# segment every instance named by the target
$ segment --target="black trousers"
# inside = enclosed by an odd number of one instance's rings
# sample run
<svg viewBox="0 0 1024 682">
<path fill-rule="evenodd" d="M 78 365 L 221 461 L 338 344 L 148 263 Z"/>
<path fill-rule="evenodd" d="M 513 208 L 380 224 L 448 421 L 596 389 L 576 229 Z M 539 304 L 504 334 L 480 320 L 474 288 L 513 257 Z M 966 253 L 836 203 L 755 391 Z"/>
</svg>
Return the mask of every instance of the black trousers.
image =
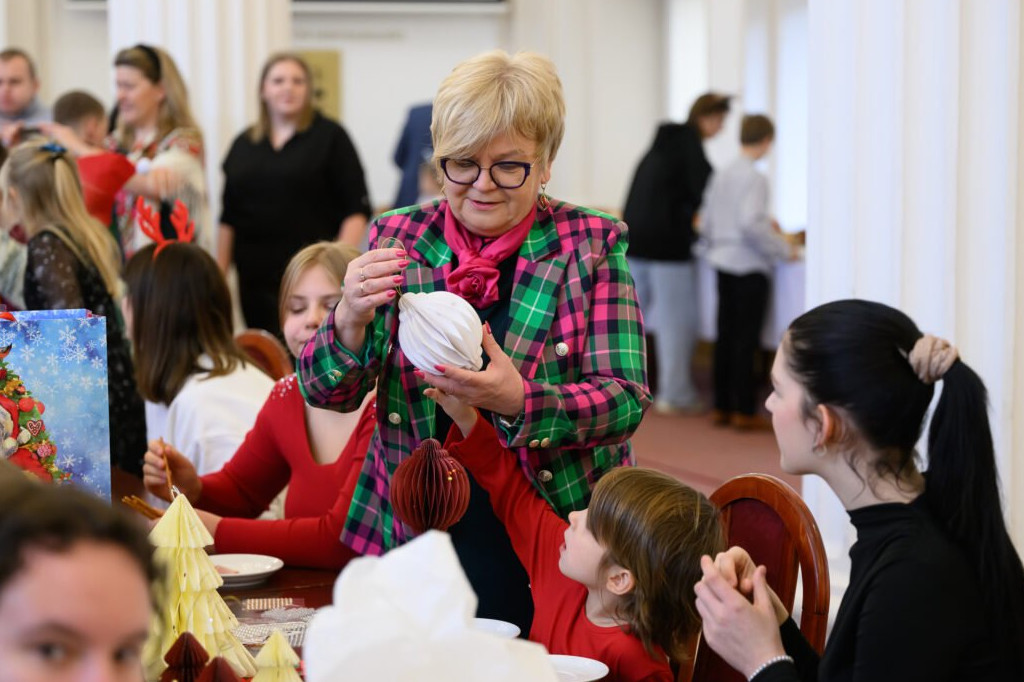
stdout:
<svg viewBox="0 0 1024 682">
<path fill-rule="evenodd" d="M 717 333 L 714 356 L 714 401 L 716 410 L 752 415 L 756 412 L 755 391 L 755 364 L 760 345 L 760 335 L 766 312 L 770 284 L 766 275 L 759 273 L 744 275 L 733 275 L 718 271 L 717 276 L 718 300 Z"/>
</svg>

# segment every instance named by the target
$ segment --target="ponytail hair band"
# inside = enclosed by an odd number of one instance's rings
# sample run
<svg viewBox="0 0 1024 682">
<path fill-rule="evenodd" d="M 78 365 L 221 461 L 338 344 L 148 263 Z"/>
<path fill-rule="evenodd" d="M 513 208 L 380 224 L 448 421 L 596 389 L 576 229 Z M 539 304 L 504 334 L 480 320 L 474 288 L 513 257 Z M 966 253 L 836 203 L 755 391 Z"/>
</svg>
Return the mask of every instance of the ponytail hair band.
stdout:
<svg viewBox="0 0 1024 682">
<path fill-rule="evenodd" d="M 55 142 L 49 142 L 40 146 L 39 149 L 49 153 L 49 160 L 54 162 L 58 159 L 64 158 L 68 150 L 63 146 Z"/>
<path fill-rule="evenodd" d="M 946 340 L 926 333 L 918 339 L 907 357 L 910 364 L 918 378 L 925 384 L 933 384 L 944 376 L 958 358 L 958 350 Z"/>
</svg>

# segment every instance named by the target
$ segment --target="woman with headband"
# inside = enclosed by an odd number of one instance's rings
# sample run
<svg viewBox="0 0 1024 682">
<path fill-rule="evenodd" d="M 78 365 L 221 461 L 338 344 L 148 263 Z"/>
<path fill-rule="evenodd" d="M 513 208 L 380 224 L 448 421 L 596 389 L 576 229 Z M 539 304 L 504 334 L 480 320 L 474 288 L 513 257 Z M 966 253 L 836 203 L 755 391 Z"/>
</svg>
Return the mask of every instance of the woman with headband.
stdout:
<svg viewBox="0 0 1024 682">
<path fill-rule="evenodd" d="M 116 126 L 108 141 L 108 147 L 121 151 L 136 166 L 137 174 L 127 182 L 115 205 L 115 221 L 125 259 L 150 241 L 139 228 L 136 212 L 136 198 L 143 196 L 150 207 L 166 212 L 175 199 L 183 200 L 196 226 L 195 242 L 212 254 L 214 250 L 214 231 L 209 223 L 203 164 L 204 154 L 202 136 L 190 110 L 186 88 L 173 59 L 161 48 L 141 44 L 119 51 L 114 61 L 115 68 L 117 115 Z"/>
</svg>

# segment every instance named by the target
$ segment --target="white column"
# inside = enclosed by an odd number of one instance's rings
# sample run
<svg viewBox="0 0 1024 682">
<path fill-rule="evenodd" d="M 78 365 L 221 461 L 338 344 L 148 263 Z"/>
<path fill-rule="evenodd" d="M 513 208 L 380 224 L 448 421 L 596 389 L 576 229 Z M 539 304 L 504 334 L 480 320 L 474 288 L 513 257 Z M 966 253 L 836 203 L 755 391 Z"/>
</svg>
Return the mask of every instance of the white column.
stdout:
<svg viewBox="0 0 1024 682">
<path fill-rule="evenodd" d="M 847 296 L 879 300 L 907 311 L 923 330 L 945 336 L 958 345 L 965 360 L 980 373 L 989 388 L 993 429 L 1015 540 L 1024 548 L 1024 484 L 1021 461 L 1024 430 L 1010 416 L 1024 408 L 1020 352 L 1024 335 L 1024 260 L 1019 236 L 1024 226 L 1018 200 L 1024 156 L 1021 146 L 1021 14 L 1017 0 L 810 0 L 810 146 L 808 260 L 808 306 Z M 846 514 L 822 481 L 808 479 L 803 493 L 819 522 L 829 553 L 837 595 L 845 587 L 850 528 Z"/>
<path fill-rule="evenodd" d="M 725 126 L 721 133 L 706 143 L 706 152 L 712 165 L 717 168 L 729 163 L 740 153 L 739 128 L 744 107 L 745 67 L 747 45 L 746 0 L 714 0 L 707 5 L 708 90 L 733 95 L 733 112 L 726 120 Z"/>
<path fill-rule="evenodd" d="M 108 18 L 111 60 L 119 50 L 141 42 L 154 44 L 167 50 L 175 60 L 188 88 L 192 110 L 204 135 L 207 179 L 213 223 L 219 215 L 221 179 L 220 165 L 231 141 L 243 128 L 255 120 L 259 69 L 268 55 L 288 48 L 291 43 L 291 2 L 285 0 L 108 0 Z"/>
<path fill-rule="evenodd" d="M 672 120 L 680 121 L 685 119 L 692 103 L 698 96 L 709 89 L 709 70 L 708 66 L 710 37 L 708 29 L 708 0 L 665 0 L 665 50 L 666 70 L 665 74 L 666 106 L 665 116 Z"/>
</svg>

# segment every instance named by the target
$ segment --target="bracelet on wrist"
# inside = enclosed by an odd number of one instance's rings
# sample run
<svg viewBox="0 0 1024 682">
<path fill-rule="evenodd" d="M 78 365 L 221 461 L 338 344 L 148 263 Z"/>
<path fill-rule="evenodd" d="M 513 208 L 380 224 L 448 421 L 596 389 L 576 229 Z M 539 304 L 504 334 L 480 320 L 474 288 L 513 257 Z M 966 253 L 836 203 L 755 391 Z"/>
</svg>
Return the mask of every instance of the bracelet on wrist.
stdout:
<svg viewBox="0 0 1024 682">
<path fill-rule="evenodd" d="M 767 660 L 758 666 L 751 674 L 748 678 L 748 682 L 752 682 L 758 675 L 766 669 L 778 663 L 787 661 L 792 664 L 795 663 L 793 657 L 786 655 L 778 655 Z"/>
</svg>

